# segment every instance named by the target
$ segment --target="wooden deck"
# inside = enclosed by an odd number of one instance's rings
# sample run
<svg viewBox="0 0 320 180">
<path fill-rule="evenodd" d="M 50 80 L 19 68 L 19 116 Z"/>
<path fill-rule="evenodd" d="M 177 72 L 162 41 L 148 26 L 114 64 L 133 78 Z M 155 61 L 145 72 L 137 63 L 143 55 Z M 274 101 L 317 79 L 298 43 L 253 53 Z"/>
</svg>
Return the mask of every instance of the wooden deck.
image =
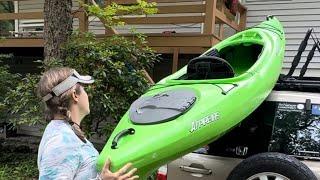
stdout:
<svg viewBox="0 0 320 180">
<path fill-rule="evenodd" d="M 238 12 L 236 16 L 232 15 L 222 2 L 222 0 L 147 0 L 150 2 L 158 2 L 158 11 L 157 15 L 124 17 L 121 19 L 129 25 L 162 25 L 166 24 L 173 25 L 181 25 L 189 23 L 202 25 L 198 33 L 191 32 L 155 33 L 146 33 L 147 37 L 148 45 L 159 53 L 174 53 L 173 65 L 172 69 L 174 73 L 177 69 L 176 65 L 179 58 L 179 54 L 200 54 L 212 46 L 225 38 L 225 30 L 229 28 L 234 30 L 235 32 L 243 30 L 245 28 L 246 20 L 246 8 L 240 4 L 238 8 Z M 0 41 L 0 47 L 43 47 L 44 42 L 42 37 L 41 32 L 18 32 L 16 31 L 6 36 L 5 39 Z M 0 13 L 0 20 L 20 20 L 31 19 L 36 20 L 43 19 L 43 12 L 24 12 L 20 13 Z M 74 17 L 78 22 L 78 28 L 82 31 L 88 31 L 90 24 L 89 19 L 83 10 L 79 9 L 74 12 Z M 105 0 L 105 5 L 114 2 L 121 4 L 131 4 L 136 2 L 136 0 Z M 111 35 L 109 30 L 105 30 L 105 33 L 97 35 L 101 37 Z M 131 34 L 122 34 L 130 38 Z M 23 1 L 32 1 L 30 0 L 20 0 Z"/>
</svg>

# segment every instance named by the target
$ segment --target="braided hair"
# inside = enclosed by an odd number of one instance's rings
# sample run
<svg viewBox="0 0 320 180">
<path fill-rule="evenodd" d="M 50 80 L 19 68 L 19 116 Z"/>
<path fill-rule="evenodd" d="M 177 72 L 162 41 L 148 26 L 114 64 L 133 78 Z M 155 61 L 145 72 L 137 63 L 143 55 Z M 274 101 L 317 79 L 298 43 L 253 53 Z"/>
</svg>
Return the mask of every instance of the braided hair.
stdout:
<svg viewBox="0 0 320 180">
<path fill-rule="evenodd" d="M 77 95 L 81 93 L 81 87 L 78 83 L 74 87 L 68 90 L 59 96 L 55 96 L 45 102 L 45 113 L 44 111 L 46 121 L 49 121 L 53 120 L 55 115 L 60 115 L 64 117 L 64 120 L 68 122 L 71 126 L 73 131 L 80 139 L 82 142 L 86 143 L 85 135 L 84 134 L 80 127 L 80 125 L 74 122 L 71 117 L 70 107 L 72 102 L 72 94 L 74 89 Z M 43 74 L 38 84 L 37 93 L 40 98 L 51 92 L 53 87 L 54 87 L 63 81 L 67 78 L 73 73 L 73 69 L 66 67 L 61 67 L 59 68 L 54 68 L 50 69 Z"/>
</svg>

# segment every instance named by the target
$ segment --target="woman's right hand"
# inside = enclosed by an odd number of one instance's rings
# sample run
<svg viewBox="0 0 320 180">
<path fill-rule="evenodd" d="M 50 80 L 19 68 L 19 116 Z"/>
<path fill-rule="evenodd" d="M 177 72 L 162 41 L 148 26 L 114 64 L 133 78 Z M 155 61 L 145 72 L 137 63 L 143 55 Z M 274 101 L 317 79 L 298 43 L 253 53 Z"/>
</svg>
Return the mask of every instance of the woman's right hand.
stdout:
<svg viewBox="0 0 320 180">
<path fill-rule="evenodd" d="M 102 180 L 134 180 L 139 178 L 139 176 L 133 174 L 135 174 L 137 170 L 137 169 L 135 168 L 131 169 L 128 173 L 127 171 L 131 168 L 132 164 L 130 163 L 127 164 L 121 168 L 121 169 L 114 173 L 110 171 L 110 168 L 111 162 L 109 158 L 104 165 L 100 176 Z"/>
</svg>

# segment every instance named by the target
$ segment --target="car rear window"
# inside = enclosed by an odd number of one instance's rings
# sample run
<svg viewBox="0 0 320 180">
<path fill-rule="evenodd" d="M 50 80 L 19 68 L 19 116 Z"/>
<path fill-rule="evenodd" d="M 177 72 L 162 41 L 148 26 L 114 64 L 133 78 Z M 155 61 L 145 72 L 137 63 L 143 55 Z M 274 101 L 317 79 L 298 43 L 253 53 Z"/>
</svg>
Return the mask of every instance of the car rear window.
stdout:
<svg viewBox="0 0 320 180">
<path fill-rule="evenodd" d="M 306 108 L 306 104 L 300 103 L 278 102 L 275 115 L 273 128 L 272 135 L 270 143 L 269 151 L 273 151 L 300 156 L 320 157 L 320 104 L 311 104 L 311 108 Z"/>
</svg>

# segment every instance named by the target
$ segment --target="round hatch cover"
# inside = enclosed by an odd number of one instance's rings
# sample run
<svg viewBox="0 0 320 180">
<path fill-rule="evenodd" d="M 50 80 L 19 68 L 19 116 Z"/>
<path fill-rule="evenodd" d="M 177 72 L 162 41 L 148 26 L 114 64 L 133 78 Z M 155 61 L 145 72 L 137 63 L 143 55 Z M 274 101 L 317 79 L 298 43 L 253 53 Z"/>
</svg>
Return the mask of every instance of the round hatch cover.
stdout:
<svg viewBox="0 0 320 180">
<path fill-rule="evenodd" d="M 194 91 L 190 89 L 177 89 L 175 90 L 171 90 L 160 93 L 153 96 L 147 97 L 141 97 L 134 102 L 131 106 L 129 111 L 129 115 L 131 120 L 134 124 L 155 124 L 169 121 L 174 119 L 181 115 L 190 109 L 196 100 L 196 96 Z"/>
</svg>

